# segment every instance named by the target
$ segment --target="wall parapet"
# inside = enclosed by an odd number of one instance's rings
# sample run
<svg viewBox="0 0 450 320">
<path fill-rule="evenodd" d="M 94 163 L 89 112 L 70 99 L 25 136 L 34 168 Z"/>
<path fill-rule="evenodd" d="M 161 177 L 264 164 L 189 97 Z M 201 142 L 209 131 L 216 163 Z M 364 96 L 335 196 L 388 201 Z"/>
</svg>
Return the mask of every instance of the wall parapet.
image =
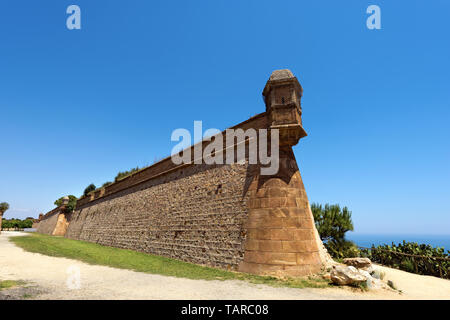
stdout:
<svg viewBox="0 0 450 320">
<path fill-rule="evenodd" d="M 211 141 L 203 140 L 183 150 L 183 152 L 190 149 L 191 151 L 191 163 L 187 164 L 175 164 L 172 160 L 171 155 L 150 166 L 137 171 L 118 181 L 96 190 L 85 196 L 80 197 L 77 201 L 76 210 L 83 208 L 99 199 L 108 197 L 125 190 L 129 189 L 153 179 L 187 167 L 195 165 L 193 162 L 194 153 L 193 151 L 195 147 L 201 144 L 203 150 Z M 257 129 L 267 128 L 266 112 L 263 112 L 252 117 L 228 129 L 241 129 L 245 130 L 250 128 Z M 225 136 L 226 129 L 220 133 Z"/>
<path fill-rule="evenodd" d="M 63 207 L 59 206 L 51 210 L 45 214 L 41 217 L 40 216 L 40 221 L 50 218 L 51 216 L 61 212 L 62 208 Z"/>
</svg>

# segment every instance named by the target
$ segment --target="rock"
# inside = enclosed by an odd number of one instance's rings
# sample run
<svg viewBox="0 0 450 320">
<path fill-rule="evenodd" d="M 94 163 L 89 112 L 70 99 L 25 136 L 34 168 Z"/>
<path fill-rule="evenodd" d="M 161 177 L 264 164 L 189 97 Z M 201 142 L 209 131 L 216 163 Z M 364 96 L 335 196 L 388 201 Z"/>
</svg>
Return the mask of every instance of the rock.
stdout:
<svg viewBox="0 0 450 320">
<path fill-rule="evenodd" d="M 377 278 L 375 279 L 383 280 L 385 275 L 384 273 L 377 269 L 374 269 L 373 273 L 372 271 L 371 273 L 372 277 Z"/>
<path fill-rule="evenodd" d="M 323 273 L 322 278 L 326 280 L 331 280 L 331 276 L 330 273 L 325 273 L 327 274 L 324 274 Z"/>
<path fill-rule="evenodd" d="M 330 275 L 332 282 L 341 285 L 353 285 L 368 281 L 367 280 L 367 277 L 364 275 L 353 266 L 334 266 L 332 270 Z"/>
<path fill-rule="evenodd" d="M 366 283 L 369 290 L 383 289 L 387 289 L 388 287 L 385 283 L 378 279 L 371 277 L 369 278 L 368 278 Z"/>
<path fill-rule="evenodd" d="M 372 275 L 375 271 L 372 265 L 371 266 L 364 268 L 359 269 L 359 270 L 363 270 L 368 272 L 368 273 Z"/>
<path fill-rule="evenodd" d="M 371 278 L 372 278 L 371 274 L 370 273 L 366 271 L 361 269 L 362 270 L 358 270 L 359 273 L 366 277 L 366 279 Z"/>
<path fill-rule="evenodd" d="M 384 289 L 390 289 L 388 285 L 384 282 L 382 280 L 378 279 L 370 274 L 370 273 L 361 269 L 357 270 L 363 275 L 365 276 L 367 280 L 366 281 L 367 287 L 369 290 Z"/>
<path fill-rule="evenodd" d="M 339 285 L 356 285 L 365 282 L 369 290 L 386 289 L 390 290 L 396 286 L 392 284 L 394 283 L 387 284 L 383 281 L 372 276 L 370 272 L 374 272 L 371 265 L 369 266 L 366 265 L 365 269 L 372 271 L 367 271 L 363 269 L 358 269 L 353 266 L 338 265 L 333 267 L 331 271 L 330 277 L 332 282 Z"/>
<path fill-rule="evenodd" d="M 367 288 L 370 289 L 377 289 L 380 287 L 380 283 L 373 277 L 372 277 L 370 273 L 366 271 L 361 269 L 362 270 L 358 270 L 362 275 L 366 277 Z"/>
<path fill-rule="evenodd" d="M 343 261 L 346 265 L 351 266 L 352 266 L 358 269 L 362 269 L 369 272 L 369 273 L 373 272 L 372 264 L 370 259 L 366 258 L 347 258 Z"/>
</svg>

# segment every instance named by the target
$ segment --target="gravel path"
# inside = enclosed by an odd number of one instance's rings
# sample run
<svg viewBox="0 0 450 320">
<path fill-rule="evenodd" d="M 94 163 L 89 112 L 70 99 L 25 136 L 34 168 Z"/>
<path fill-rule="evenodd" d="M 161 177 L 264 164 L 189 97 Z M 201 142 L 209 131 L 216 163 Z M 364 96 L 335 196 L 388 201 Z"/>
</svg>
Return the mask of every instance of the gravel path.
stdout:
<svg viewBox="0 0 450 320">
<path fill-rule="evenodd" d="M 276 288 L 264 285 L 256 285 L 241 281 L 216 281 L 194 280 L 149 274 L 102 266 L 91 265 L 75 260 L 48 256 L 26 252 L 9 241 L 8 237 L 24 235 L 24 233 L 12 232 L 2 232 L 0 236 L 0 280 L 25 280 L 33 293 L 26 296 L 30 298 L 39 299 L 243 299 L 381 299 L 433 298 L 437 294 L 446 299 L 450 298 L 450 281 L 435 278 L 412 275 L 417 278 L 413 287 L 420 283 L 420 278 L 430 278 L 426 282 L 430 287 L 427 292 L 433 295 L 417 296 L 417 292 L 411 295 L 405 290 L 405 294 L 401 295 L 393 292 L 386 291 L 356 292 L 350 289 L 335 288 L 325 289 L 310 289 Z M 76 282 L 72 282 L 75 287 L 69 288 L 67 282 L 71 275 L 70 270 L 80 270 L 80 287 L 76 288 Z M 398 288 L 407 287 L 408 279 L 403 277 L 403 282 L 398 282 Z M 392 270 L 403 275 L 404 271 Z M 5 295 L 6 289 L 0 292 Z"/>
</svg>

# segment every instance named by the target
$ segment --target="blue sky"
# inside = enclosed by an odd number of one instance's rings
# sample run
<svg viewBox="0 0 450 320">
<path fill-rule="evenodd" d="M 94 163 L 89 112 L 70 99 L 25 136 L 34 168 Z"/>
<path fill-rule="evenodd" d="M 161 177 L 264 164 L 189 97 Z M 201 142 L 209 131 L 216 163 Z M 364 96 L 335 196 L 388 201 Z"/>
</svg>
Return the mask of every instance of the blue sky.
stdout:
<svg viewBox="0 0 450 320">
<path fill-rule="evenodd" d="M 362 233 L 450 234 L 449 198 L 450 81 L 449 1 L 345 1 L 345 5 L 336 1 L 165 1 L 7 0 L 0 3 L 0 140 L 2 151 L 0 162 L 0 201 L 7 201 L 12 206 L 4 218 L 34 216 L 52 209 L 54 200 L 66 194 L 80 195 L 89 182 L 98 185 L 114 179 L 115 173 L 137 166 L 143 166 L 168 155 L 176 143 L 170 141 L 172 130 L 179 128 L 193 129 L 193 120 L 202 120 L 204 128 L 224 129 L 264 110 L 261 92 L 271 72 L 285 67 L 292 70 L 303 86 L 303 124 L 309 135 L 294 148 L 310 202 L 346 204 L 352 212 L 356 231 Z M 82 30 L 66 29 L 66 9 L 72 3 L 81 7 Z M 368 30 L 366 9 L 371 3 L 381 7 L 381 30 Z"/>
</svg>

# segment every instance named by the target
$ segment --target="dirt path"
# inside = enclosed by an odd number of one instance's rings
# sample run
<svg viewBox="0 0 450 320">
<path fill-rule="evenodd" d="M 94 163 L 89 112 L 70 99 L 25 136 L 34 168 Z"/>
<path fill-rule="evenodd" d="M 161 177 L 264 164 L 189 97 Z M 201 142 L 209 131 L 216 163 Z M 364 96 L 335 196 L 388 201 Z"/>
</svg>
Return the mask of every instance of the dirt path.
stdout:
<svg viewBox="0 0 450 320">
<path fill-rule="evenodd" d="M 392 280 L 397 287 L 405 293 L 405 298 L 410 299 L 439 299 L 450 300 L 450 280 L 447 280 L 431 276 L 424 276 L 386 267 L 378 265 L 375 267 L 386 273 L 386 279 Z"/>
<path fill-rule="evenodd" d="M 31 297 L 35 299 L 244 299 L 397 299 L 430 299 L 441 298 L 448 299 L 450 295 L 450 281 L 436 278 L 419 276 L 396 270 L 383 268 L 388 278 L 393 280 L 406 293 L 402 295 L 385 291 L 355 292 L 350 289 L 333 288 L 327 289 L 309 289 L 275 288 L 270 286 L 249 284 L 243 281 L 217 281 L 193 280 L 142 273 L 102 266 L 90 265 L 79 261 L 26 252 L 9 241 L 8 237 L 23 235 L 23 233 L 3 232 L 0 236 L 0 280 L 24 280 L 31 286 L 35 286 L 34 292 L 41 292 Z M 70 275 L 68 271 L 73 266 L 80 269 L 80 289 L 70 289 L 66 283 Z"/>
</svg>

